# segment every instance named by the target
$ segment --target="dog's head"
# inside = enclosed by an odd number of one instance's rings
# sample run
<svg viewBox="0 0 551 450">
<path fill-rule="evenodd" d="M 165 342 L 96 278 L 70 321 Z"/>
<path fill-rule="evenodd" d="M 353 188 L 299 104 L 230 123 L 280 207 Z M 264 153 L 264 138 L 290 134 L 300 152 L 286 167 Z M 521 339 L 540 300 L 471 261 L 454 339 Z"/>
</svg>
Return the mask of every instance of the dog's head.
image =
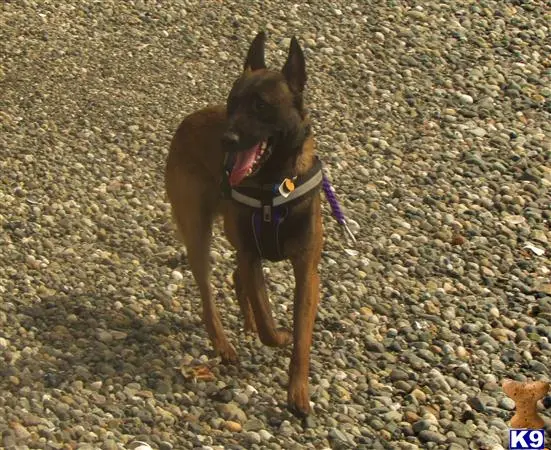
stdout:
<svg viewBox="0 0 551 450">
<path fill-rule="evenodd" d="M 266 69 L 264 54 L 266 34 L 262 31 L 252 40 L 244 65 L 244 71 L 234 84 L 227 100 L 228 127 L 222 139 L 223 148 L 227 152 L 233 166 L 228 180 L 232 186 L 238 185 L 243 179 L 267 170 L 276 170 L 293 159 L 300 151 L 309 131 L 303 104 L 303 93 L 306 82 L 306 77 L 304 56 L 296 38 L 292 38 L 287 59 L 281 71 Z"/>
</svg>

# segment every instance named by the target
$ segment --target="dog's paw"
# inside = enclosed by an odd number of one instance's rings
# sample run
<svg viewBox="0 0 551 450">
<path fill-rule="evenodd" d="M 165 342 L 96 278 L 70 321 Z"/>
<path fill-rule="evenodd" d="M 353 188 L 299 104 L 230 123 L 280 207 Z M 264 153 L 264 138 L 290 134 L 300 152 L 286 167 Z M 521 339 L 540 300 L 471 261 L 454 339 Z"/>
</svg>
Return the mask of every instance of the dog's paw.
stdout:
<svg viewBox="0 0 551 450">
<path fill-rule="evenodd" d="M 293 340 L 293 335 L 291 331 L 285 328 L 279 328 L 277 329 L 278 339 L 278 345 L 279 347 L 283 347 L 292 344 Z"/>
<path fill-rule="evenodd" d="M 245 334 L 256 334 L 257 332 L 256 323 L 253 321 L 249 321 L 245 320 L 244 322 L 243 331 Z"/>
<path fill-rule="evenodd" d="M 307 417 L 311 412 L 309 393 L 308 384 L 303 385 L 303 383 L 295 382 L 291 382 L 288 389 L 288 408 L 296 417 L 303 418 Z"/>
<path fill-rule="evenodd" d="M 288 345 L 293 342 L 293 336 L 291 332 L 287 329 L 283 328 L 273 329 L 266 330 L 261 328 L 258 332 L 261 342 L 265 345 L 272 347 L 283 347 Z"/>
<path fill-rule="evenodd" d="M 233 345 L 229 344 L 223 348 L 219 348 L 217 352 L 221 358 L 222 363 L 225 364 L 237 364 L 239 363 L 239 359 L 236 351 Z"/>
</svg>

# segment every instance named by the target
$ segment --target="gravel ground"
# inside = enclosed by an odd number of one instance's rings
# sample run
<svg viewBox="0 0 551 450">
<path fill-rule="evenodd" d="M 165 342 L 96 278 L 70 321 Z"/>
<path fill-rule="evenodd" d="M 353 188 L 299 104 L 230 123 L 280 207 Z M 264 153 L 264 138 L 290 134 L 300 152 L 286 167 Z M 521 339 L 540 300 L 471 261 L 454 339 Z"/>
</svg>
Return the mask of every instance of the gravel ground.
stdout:
<svg viewBox="0 0 551 450">
<path fill-rule="evenodd" d="M 551 355 L 550 207 L 551 165 L 551 16 L 548 1 L 456 0 L 437 2 L 316 0 L 303 3 L 228 1 L 57 1 L 19 0 L 0 4 L 0 169 L 0 390 L 0 447 L 8 449 L 128 449 L 135 440 L 147 441 L 153 449 L 230 448 L 500 449 L 507 445 L 505 435 L 514 405 L 499 388 L 502 378 L 548 378 Z M 322 295 L 312 353 L 312 399 L 316 416 L 302 424 L 285 410 L 288 351 L 264 348 L 255 337 L 244 337 L 230 279 L 233 254 L 224 238 L 216 239 L 212 257 L 218 263 L 213 276 L 228 333 L 243 360 L 239 367 L 222 367 L 216 362 L 200 319 L 198 294 L 173 233 L 163 187 L 163 167 L 171 135 L 185 114 L 210 103 L 223 101 L 242 64 L 249 41 L 261 28 L 269 31 L 268 60 L 281 66 L 291 35 L 296 34 L 305 48 L 309 73 L 308 98 L 321 154 L 359 241 L 352 249 L 324 203 L 326 241 L 322 264 Z M 290 324 L 292 281 L 287 263 L 268 264 L 270 293 L 281 324 Z"/>
</svg>

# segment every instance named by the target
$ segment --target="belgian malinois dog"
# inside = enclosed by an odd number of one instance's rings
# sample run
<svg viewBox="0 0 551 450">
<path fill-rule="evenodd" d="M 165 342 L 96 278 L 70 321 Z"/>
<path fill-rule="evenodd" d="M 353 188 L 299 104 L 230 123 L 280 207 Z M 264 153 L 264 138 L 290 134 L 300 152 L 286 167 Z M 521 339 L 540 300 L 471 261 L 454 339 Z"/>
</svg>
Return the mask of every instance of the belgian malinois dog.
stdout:
<svg viewBox="0 0 551 450">
<path fill-rule="evenodd" d="M 218 310 L 214 302 L 210 280 L 210 246 L 214 220 L 219 216 L 223 217 L 224 231 L 229 241 L 236 251 L 237 266 L 233 274 L 236 295 L 244 320 L 244 331 L 257 332 L 264 345 L 279 347 L 294 343 L 289 371 L 288 406 L 295 415 L 304 417 L 310 413 L 308 381 L 312 335 L 319 297 L 320 278 L 318 273 L 323 237 L 319 188 L 322 169 L 314 170 L 319 161 L 314 153 L 314 142 L 303 100 L 306 77 L 304 56 L 296 37 L 291 40 L 288 57 L 281 71 L 266 69 L 264 55 L 266 34 L 262 31 L 252 41 L 245 60 L 243 72 L 234 83 L 225 105 L 207 107 L 191 114 L 184 119 L 173 137 L 166 165 L 165 182 L 174 220 L 187 251 L 187 259 L 202 298 L 202 317 L 213 346 L 225 363 L 235 363 L 238 359 L 236 351 L 225 335 Z M 262 264 L 264 257 L 273 260 L 290 259 L 295 279 L 293 332 L 276 326 L 265 285 Z M 248 203 L 236 200 L 239 188 L 245 193 L 258 192 L 261 198 Z M 302 193 L 295 195 L 301 188 L 303 182 Z M 260 228 L 251 224 L 256 221 Z"/>
</svg>

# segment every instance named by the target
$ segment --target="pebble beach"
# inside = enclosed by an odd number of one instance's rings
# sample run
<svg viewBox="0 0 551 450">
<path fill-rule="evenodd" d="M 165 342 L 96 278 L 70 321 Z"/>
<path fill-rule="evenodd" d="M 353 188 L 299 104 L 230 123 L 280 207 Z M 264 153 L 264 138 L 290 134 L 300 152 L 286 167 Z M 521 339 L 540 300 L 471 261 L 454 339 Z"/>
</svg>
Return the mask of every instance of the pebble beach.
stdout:
<svg viewBox="0 0 551 450">
<path fill-rule="evenodd" d="M 261 2 L 210 0 L 5 1 L 0 4 L 0 449 L 133 450 L 144 442 L 152 449 L 301 449 L 498 450 L 508 448 L 508 427 L 516 405 L 501 389 L 502 380 L 550 379 L 551 350 L 551 7 L 543 0 L 356 1 Z M 265 348 L 256 336 L 245 335 L 231 279 L 235 254 L 218 227 L 212 249 L 212 280 L 227 335 L 238 351 L 240 366 L 223 366 L 215 356 L 201 321 L 200 298 L 174 230 L 164 188 L 164 165 L 173 133 L 185 115 L 206 105 L 224 102 L 234 79 L 239 75 L 250 40 L 262 29 L 268 32 L 266 55 L 270 67 L 282 67 L 292 35 L 297 37 L 305 53 L 308 77 L 305 100 L 310 112 L 319 155 L 358 243 L 350 242 L 323 199 L 325 242 L 321 265 L 321 296 L 312 349 L 311 380 L 312 416 L 302 422 L 285 409 L 290 349 Z M 264 264 L 269 292 L 278 324 L 291 327 L 294 280 L 289 262 Z M 545 420 L 551 423 L 551 409 L 540 410 Z"/>
</svg>

